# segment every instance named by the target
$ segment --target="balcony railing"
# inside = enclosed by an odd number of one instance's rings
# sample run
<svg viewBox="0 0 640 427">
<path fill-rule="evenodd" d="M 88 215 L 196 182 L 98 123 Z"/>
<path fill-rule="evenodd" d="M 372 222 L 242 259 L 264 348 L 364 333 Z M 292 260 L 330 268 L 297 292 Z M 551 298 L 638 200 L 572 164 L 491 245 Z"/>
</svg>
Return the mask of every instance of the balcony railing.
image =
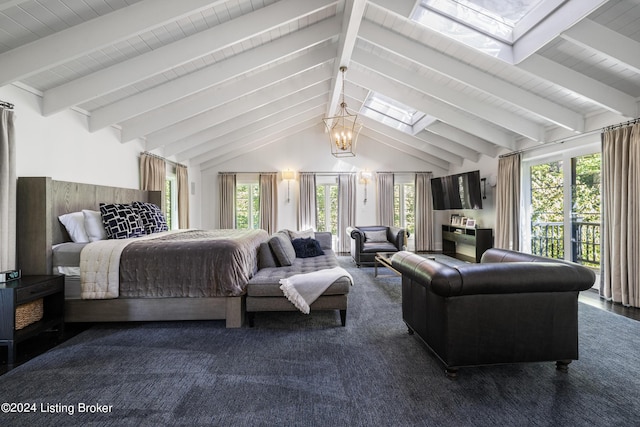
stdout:
<svg viewBox="0 0 640 427">
<path fill-rule="evenodd" d="M 573 261 L 591 267 L 598 267 L 600 264 L 600 230 L 601 228 L 600 223 L 580 222 L 575 222 L 573 225 L 572 236 L 573 252 Z M 543 256 L 551 258 L 564 259 L 565 255 L 564 238 L 564 225 L 560 222 L 538 222 L 532 224 L 531 237 L 531 248 L 532 254 Z"/>
</svg>

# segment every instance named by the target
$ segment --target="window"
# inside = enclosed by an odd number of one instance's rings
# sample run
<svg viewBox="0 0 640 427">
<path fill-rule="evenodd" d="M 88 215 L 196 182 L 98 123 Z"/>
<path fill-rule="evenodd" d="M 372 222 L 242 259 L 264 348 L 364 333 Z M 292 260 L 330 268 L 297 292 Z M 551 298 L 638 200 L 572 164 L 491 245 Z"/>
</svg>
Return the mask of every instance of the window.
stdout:
<svg viewBox="0 0 640 427">
<path fill-rule="evenodd" d="M 409 238 L 412 242 L 415 234 L 415 183 L 396 183 L 394 186 L 394 226 L 404 228 L 409 234 Z"/>
<path fill-rule="evenodd" d="M 412 16 L 413 20 L 427 27 L 476 49 L 493 56 L 498 57 L 513 63 L 512 55 L 508 53 L 521 37 L 534 27 L 541 23 L 555 12 L 565 0 L 507 0 L 495 1 L 471 0 L 422 0 Z"/>
<path fill-rule="evenodd" d="M 566 155 L 562 158 L 551 159 L 538 162 L 528 162 L 525 167 L 525 192 L 528 222 L 525 226 L 524 249 L 534 254 L 554 258 L 570 260 L 596 269 L 600 265 L 601 197 L 600 177 L 601 173 L 601 153 L 574 156 Z"/>
<path fill-rule="evenodd" d="M 318 231 L 327 231 L 331 232 L 334 239 L 337 239 L 337 223 L 338 201 L 338 186 L 334 183 L 321 183 L 316 185 L 316 196 L 317 222 L 316 226 Z"/>
<path fill-rule="evenodd" d="M 260 228 L 259 224 L 260 218 L 259 211 L 260 213 L 259 184 L 257 183 L 238 183 L 236 186 L 236 198 L 235 202 L 236 226 L 237 229 L 256 229 Z"/>
<path fill-rule="evenodd" d="M 362 107 L 361 112 L 364 115 L 380 122 L 386 125 L 412 135 L 417 134 L 434 121 L 436 120 L 422 112 L 401 103 L 393 99 L 374 92 L 370 92 Z"/>
</svg>

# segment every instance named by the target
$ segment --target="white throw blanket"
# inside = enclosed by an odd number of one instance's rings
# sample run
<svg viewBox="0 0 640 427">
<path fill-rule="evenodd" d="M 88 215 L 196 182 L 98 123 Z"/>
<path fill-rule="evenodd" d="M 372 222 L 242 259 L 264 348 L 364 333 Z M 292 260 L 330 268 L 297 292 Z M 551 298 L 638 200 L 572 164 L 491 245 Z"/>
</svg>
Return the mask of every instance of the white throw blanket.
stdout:
<svg viewBox="0 0 640 427">
<path fill-rule="evenodd" d="M 96 241 L 88 244 L 82 249 L 80 260 L 81 294 L 81 299 L 110 299 L 119 297 L 119 276 L 120 258 L 123 251 L 127 245 L 136 241 L 151 239 L 185 230 L 171 230 L 173 231 L 162 232 L 140 237 L 127 239 L 111 239 Z"/>
<path fill-rule="evenodd" d="M 280 288 L 289 301 L 304 314 L 309 314 L 310 310 L 309 306 L 321 295 L 322 295 L 331 284 L 342 277 L 347 277 L 353 285 L 353 279 L 349 273 L 342 267 L 336 267 L 334 268 L 321 270 L 309 273 L 293 275 L 288 278 L 280 279 L 279 283 L 281 284 Z"/>
</svg>

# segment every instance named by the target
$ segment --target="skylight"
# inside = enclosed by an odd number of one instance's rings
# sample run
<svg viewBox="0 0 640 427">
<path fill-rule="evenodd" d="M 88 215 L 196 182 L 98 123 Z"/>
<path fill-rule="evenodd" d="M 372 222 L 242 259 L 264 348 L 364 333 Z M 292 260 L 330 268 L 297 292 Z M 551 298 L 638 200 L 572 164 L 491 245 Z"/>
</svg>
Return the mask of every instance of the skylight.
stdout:
<svg viewBox="0 0 640 427">
<path fill-rule="evenodd" d="M 422 112 L 401 103 L 391 98 L 375 92 L 370 92 L 361 109 L 361 114 L 378 121 L 386 125 L 412 135 L 414 135 L 422 130 L 432 121 L 429 116 Z"/>
<path fill-rule="evenodd" d="M 434 30 L 446 35 L 493 56 L 500 57 L 506 60 L 510 60 L 510 49 L 520 37 L 551 14 L 565 0 L 422 0 L 413 15 L 412 19 Z"/>
</svg>

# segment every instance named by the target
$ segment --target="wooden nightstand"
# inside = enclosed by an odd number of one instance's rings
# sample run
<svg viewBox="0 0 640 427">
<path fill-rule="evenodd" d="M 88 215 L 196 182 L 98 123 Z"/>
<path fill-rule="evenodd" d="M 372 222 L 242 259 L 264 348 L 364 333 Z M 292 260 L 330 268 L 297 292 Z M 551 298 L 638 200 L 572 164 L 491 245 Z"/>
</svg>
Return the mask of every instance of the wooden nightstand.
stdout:
<svg viewBox="0 0 640 427">
<path fill-rule="evenodd" d="M 64 275 L 41 275 L 39 276 L 25 276 L 18 280 L 0 284 L 0 344 L 8 347 L 7 367 L 11 368 L 15 362 L 16 352 L 16 344 L 43 332 L 57 328 L 58 336 L 62 338 L 64 331 Z M 42 318 L 19 330 L 15 330 L 15 317 L 16 309 L 19 305 L 42 299 Z"/>
</svg>

